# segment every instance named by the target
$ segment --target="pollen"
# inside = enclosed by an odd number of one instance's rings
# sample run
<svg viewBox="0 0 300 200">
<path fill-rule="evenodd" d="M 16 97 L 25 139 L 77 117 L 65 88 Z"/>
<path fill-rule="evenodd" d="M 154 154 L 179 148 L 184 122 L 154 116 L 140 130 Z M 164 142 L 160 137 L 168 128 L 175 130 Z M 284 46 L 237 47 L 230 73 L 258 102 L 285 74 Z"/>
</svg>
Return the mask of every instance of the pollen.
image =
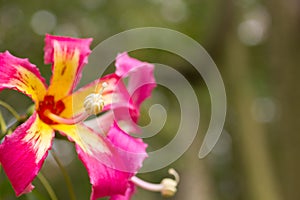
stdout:
<svg viewBox="0 0 300 200">
<path fill-rule="evenodd" d="M 94 93 L 90 94 L 85 98 L 84 105 L 85 111 L 89 114 L 93 114 L 95 115 L 99 113 L 103 110 L 105 103 L 104 98 L 103 100 L 103 95 L 102 95 L 104 90 L 108 85 L 105 81 L 103 84 L 102 82 L 102 87 L 98 93 Z"/>
</svg>

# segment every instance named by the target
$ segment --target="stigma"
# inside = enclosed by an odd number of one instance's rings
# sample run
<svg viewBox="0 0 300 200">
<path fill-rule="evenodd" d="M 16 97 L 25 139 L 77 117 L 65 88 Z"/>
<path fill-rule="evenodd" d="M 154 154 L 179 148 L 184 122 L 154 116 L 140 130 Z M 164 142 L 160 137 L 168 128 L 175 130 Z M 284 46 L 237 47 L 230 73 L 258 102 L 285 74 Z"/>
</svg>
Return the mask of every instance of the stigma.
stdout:
<svg viewBox="0 0 300 200">
<path fill-rule="evenodd" d="M 161 192 L 161 195 L 164 197 L 170 197 L 174 196 L 177 191 L 177 186 L 180 180 L 179 174 L 173 169 L 169 169 L 169 174 L 173 175 L 174 177 L 174 179 L 169 178 L 165 178 L 160 182 L 162 183 L 156 184 L 147 182 L 135 176 L 132 177 L 131 180 L 134 183 L 138 186 L 144 189 L 151 191 L 157 192 Z"/>
</svg>

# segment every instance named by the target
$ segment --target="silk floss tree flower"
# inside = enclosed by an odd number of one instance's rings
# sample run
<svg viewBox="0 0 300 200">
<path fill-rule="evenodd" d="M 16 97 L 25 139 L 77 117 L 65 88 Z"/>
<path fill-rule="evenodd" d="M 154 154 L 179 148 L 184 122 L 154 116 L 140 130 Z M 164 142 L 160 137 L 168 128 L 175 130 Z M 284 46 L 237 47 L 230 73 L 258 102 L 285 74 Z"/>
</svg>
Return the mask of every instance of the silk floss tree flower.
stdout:
<svg viewBox="0 0 300 200">
<path fill-rule="evenodd" d="M 100 197 L 109 196 L 113 199 L 129 199 L 133 193 L 135 184 L 147 189 L 168 193 L 176 190 L 177 180 L 170 179 L 168 183 L 152 184 L 145 182 L 134 176 L 141 166 L 143 161 L 147 156 L 145 143 L 140 139 L 131 136 L 117 125 L 121 121 L 125 121 L 132 130 L 136 128 L 132 122 L 136 122 L 139 115 L 139 106 L 150 94 L 155 85 L 155 81 L 153 77 L 153 65 L 131 58 L 125 53 L 118 55 L 116 63 L 117 69 L 115 73 L 107 75 L 93 82 L 74 92 L 76 86 L 80 79 L 83 66 L 87 63 L 87 58 L 90 53 L 89 47 L 92 40 L 46 35 L 45 44 L 45 54 L 44 59 L 46 64 L 52 64 L 52 76 L 48 87 L 37 68 L 26 59 L 17 58 L 8 52 L 0 53 L 0 89 L 13 89 L 21 92 L 29 96 L 35 104 L 35 110 L 28 120 L 15 129 L 13 133 L 6 136 L 0 146 L 0 162 L 15 191 L 17 197 L 34 189 L 31 183 L 40 170 L 51 148 L 56 131 L 65 136 L 76 145 L 76 150 L 80 159 L 87 169 L 92 187 L 91 200 L 95 200 Z M 97 114 L 104 111 L 108 112 L 85 124 L 84 120 L 92 114 Z M 129 77 L 128 90 L 121 79 L 125 77 Z M 146 84 L 142 84 L 146 79 Z"/>
</svg>

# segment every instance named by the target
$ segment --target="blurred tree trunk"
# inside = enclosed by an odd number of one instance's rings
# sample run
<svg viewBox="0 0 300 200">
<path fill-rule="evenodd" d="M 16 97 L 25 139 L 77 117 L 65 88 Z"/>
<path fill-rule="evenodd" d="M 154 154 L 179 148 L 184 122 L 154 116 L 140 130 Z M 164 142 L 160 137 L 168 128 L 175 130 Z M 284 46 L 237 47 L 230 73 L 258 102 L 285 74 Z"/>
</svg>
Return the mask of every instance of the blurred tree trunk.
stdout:
<svg viewBox="0 0 300 200">
<path fill-rule="evenodd" d="M 244 175 L 241 181 L 246 187 L 247 197 L 252 200 L 278 200 L 280 199 L 276 180 L 273 175 L 273 167 L 270 160 L 270 153 L 268 149 L 264 127 L 253 119 L 251 113 L 251 107 L 256 95 L 253 90 L 248 63 L 248 53 L 246 47 L 241 44 L 233 34 L 227 40 L 227 74 L 226 72 L 227 77 L 230 81 L 230 84 L 227 88 L 227 92 L 228 98 L 232 105 L 235 105 L 236 117 L 236 125 L 235 129 L 237 132 L 233 133 L 235 140 L 241 159 Z"/>
<path fill-rule="evenodd" d="M 254 200 L 281 200 L 279 188 L 276 178 L 274 175 L 274 169 L 270 155 L 270 151 L 266 136 L 266 129 L 263 125 L 254 120 L 251 114 L 251 107 L 256 97 L 251 76 L 251 69 L 249 65 L 249 52 L 245 45 L 241 44 L 236 34 L 237 24 L 236 19 L 240 19 L 238 7 L 235 6 L 232 13 L 233 16 L 232 27 L 230 27 L 226 38 L 226 43 L 224 46 L 226 69 L 225 73 L 228 80 L 227 91 L 229 105 L 233 105 L 232 109 L 235 111 L 236 127 L 232 130 L 236 130 L 233 134 L 235 145 L 241 160 L 242 172 L 242 177 L 241 181 L 244 187 L 243 198 Z"/>
<path fill-rule="evenodd" d="M 271 12 L 272 18 L 272 27 L 270 43 L 270 58 L 271 64 L 270 66 L 273 70 L 273 77 L 275 81 L 273 85 L 276 94 L 279 101 L 280 117 L 276 126 L 277 142 L 277 146 L 279 154 L 279 167 L 283 192 L 284 192 L 284 199 L 300 199 L 300 191 L 299 187 L 300 183 L 300 161 L 299 157 L 300 149 L 300 88 L 299 90 L 300 65 L 300 2 L 296 0 L 289 0 L 285 1 L 277 0 L 270 2 L 266 2 Z"/>
<path fill-rule="evenodd" d="M 266 137 L 265 127 L 253 119 L 251 115 L 251 107 L 256 95 L 253 86 L 252 77 L 250 77 L 251 71 L 248 57 L 249 53 L 247 48 L 239 42 L 236 34 L 237 26 L 237 19 L 241 18 L 240 14 L 241 10 L 232 0 L 223 1 L 219 22 L 223 22 L 214 34 L 214 40 L 211 40 L 211 52 L 219 58 L 222 53 L 226 52 L 225 59 L 225 79 L 228 79 L 226 90 L 228 97 L 228 105 L 233 105 L 232 109 L 236 112 L 236 126 L 232 130 L 237 131 L 232 133 L 235 144 L 234 146 L 240 157 L 240 161 L 242 168 L 241 176 L 242 192 L 242 199 L 259 200 L 280 200 L 281 198 L 278 183 L 274 174 L 274 168 L 272 164 L 268 143 Z"/>
<path fill-rule="evenodd" d="M 181 174 L 181 179 L 180 184 L 178 189 L 180 193 L 174 198 L 180 200 L 185 199 L 190 200 L 194 199 L 209 200 L 213 200 L 217 199 L 215 194 L 217 194 L 213 186 L 213 179 L 211 170 L 208 167 L 206 159 L 199 159 L 197 154 L 202 143 L 203 139 L 199 137 L 197 137 L 193 144 L 190 148 L 186 153 L 183 159 L 184 166 L 184 170 Z"/>
</svg>

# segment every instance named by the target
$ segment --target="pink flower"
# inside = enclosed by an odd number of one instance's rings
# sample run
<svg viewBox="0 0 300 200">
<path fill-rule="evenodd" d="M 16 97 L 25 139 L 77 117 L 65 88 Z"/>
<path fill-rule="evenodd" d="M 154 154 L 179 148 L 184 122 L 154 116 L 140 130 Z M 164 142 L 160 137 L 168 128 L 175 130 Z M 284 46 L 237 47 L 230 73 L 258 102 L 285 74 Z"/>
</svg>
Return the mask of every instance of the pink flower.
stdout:
<svg viewBox="0 0 300 200">
<path fill-rule="evenodd" d="M 81 76 L 81 71 L 90 52 L 89 46 L 92 39 L 79 39 L 47 35 L 45 41 L 45 64 L 52 63 L 52 77 L 48 87 L 37 68 L 26 59 L 17 58 L 8 52 L 0 53 L 0 90 L 7 88 L 17 90 L 31 97 L 35 105 L 35 111 L 31 117 L 21 125 L 10 135 L 6 136 L 4 140 L 0 145 L 0 162 L 15 191 L 17 196 L 31 191 L 33 187 L 31 183 L 40 170 L 51 147 L 55 131 L 59 132 L 75 143 L 77 152 L 88 172 L 92 186 L 92 200 L 105 196 L 112 196 L 112 199 L 128 199 L 134 189 L 130 178 L 139 170 L 147 154 L 145 150 L 146 146 L 141 139 L 135 139 L 118 127 L 117 123 L 112 121 L 110 115 L 103 115 L 101 123 L 105 125 L 104 132 L 99 131 L 97 127 L 88 127 L 82 121 L 92 113 L 97 113 L 103 110 L 113 109 L 115 113 L 115 120 L 137 121 L 139 114 L 139 105 L 150 95 L 155 83 L 153 76 L 153 65 L 130 58 L 126 53 L 119 56 L 116 63 L 117 69 L 116 73 L 101 78 L 74 92 L 73 91 Z M 121 79 L 129 76 L 129 85 L 127 90 Z M 143 77 L 150 82 L 143 84 Z M 94 94 L 86 100 L 87 95 Z M 118 95 L 120 99 L 114 100 Z M 138 88 L 134 86 L 143 86 Z M 127 115 L 129 109 L 130 115 Z"/>
</svg>

